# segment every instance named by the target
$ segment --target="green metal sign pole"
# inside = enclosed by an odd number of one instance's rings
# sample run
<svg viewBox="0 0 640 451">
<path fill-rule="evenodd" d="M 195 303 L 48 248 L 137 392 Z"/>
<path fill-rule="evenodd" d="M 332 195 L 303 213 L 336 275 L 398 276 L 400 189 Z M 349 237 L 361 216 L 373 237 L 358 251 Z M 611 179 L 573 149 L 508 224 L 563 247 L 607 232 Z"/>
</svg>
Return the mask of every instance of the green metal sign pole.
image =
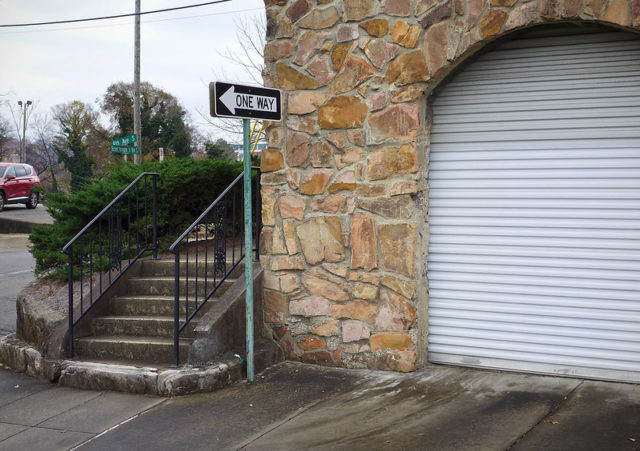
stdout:
<svg viewBox="0 0 640 451">
<path fill-rule="evenodd" d="M 252 268 L 253 264 L 252 245 L 252 211 L 251 178 L 250 131 L 250 121 L 247 119 L 243 119 L 244 171 L 244 200 L 245 252 L 246 302 L 246 338 L 247 360 L 247 376 L 249 381 L 254 381 L 254 347 L 253 306 L 253 285 Z"/>
</svg>

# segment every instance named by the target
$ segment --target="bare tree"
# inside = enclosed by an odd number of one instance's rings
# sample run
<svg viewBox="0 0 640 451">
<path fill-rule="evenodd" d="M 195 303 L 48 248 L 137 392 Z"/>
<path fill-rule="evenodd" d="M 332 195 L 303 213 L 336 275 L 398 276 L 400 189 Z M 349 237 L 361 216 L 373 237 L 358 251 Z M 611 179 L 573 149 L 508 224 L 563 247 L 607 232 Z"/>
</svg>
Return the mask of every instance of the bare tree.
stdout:
<svg viewBox="0 0 640 451">
<path fill-rule="evenodd" d="M 234 66 L 240 69 L 245 78 L 233 80 L 238 82 L 263 86 L 262 74 L 264 67 L 264 50 L 266 35 L 266 18 L 264 13 L 235 20 L 236 30 L 236 41 L 240 50 L 227 47 L 226 51 L 218 53 L 219 57 L 229 62 Z M 222 134 L 238 141 L 242 141 L 243 130 L 242 123 L 236 119 L 213 118 L 206 112 L 198 111 L 201 118 L 215 130 L 218 134 Z M 224 69 L 218 69 L 213 71 L 215 80 L 229 80 Z M 254 140 L 263 124 L 259 123 L 255 129 Z"/>
<path fill-rule="evenodd" d="M 10 127 L 9 123 L 4 117 L 0 116 L 0 161 L 5 159 L 6 148 L 6 144 L 11 140 L 11 136 Z"/>
<path fill-rule="evenodd" d="M 28 162 L 34 166 L 40 177 L 44 185 L 50 182 L 51 190 L 55 192 L 59 190 L 59 181 L 61 170 L 58 164 L 58 159 L 53 147 L 55 135 L 55 124 L 46 113 L 42 114 L 36 113 L 34 117 L 30 128 L 36 136 L 35 140 L 30 147 L 29 158 Z"/>
</svg>

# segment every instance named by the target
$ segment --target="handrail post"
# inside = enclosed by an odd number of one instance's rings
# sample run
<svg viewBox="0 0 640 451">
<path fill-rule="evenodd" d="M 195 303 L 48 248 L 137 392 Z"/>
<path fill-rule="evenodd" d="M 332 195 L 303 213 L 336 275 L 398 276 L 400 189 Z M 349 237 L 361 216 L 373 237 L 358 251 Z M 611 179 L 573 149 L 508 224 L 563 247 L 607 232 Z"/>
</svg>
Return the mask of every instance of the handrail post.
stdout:
<svg viewBox="0 0 640 451">
<path fill-rule="evenodd" d="M 174 357 L 175 365 L 179 367 L 179 301 L 180 259 L 180 248 L 178 244 L 175 249 L 174 279 Z"/>
<path fill-rule="evenodd" d="M 68 259 L 68 287 L 69 309 L 69 358 L 73 359 L 74 355 L 73 338 L 74 338 L 73 331 L 74 326 L 73 303 L 73 245 L 69 248 Z"/>
<path fill-rule="evenodd" d="M 152 186 L 153 194 L 152 192 L 153 201 L 152 199 L 153 205 L 152 209 L 153 221 L 153 233 L 152 231 L 153 237 L 153 255 L 152 257 L 154 260 L 157 259 L 157 251 L 158 247 L 157 242 L 157 175 L 154 174 L 152 177 Z"/>
</svg>

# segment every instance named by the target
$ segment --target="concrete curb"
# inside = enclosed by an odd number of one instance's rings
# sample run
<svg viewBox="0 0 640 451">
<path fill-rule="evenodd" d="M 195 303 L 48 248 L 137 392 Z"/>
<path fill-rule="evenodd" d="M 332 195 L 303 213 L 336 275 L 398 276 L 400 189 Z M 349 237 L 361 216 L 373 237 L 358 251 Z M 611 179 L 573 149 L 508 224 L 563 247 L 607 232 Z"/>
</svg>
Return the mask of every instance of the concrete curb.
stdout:
<svg viewBox="0 0 640 451">
<path fill-rule="evenodd" d="M 243 378 L 243 361 L 238 355 L 226 355 L 216 362 L 201 366 L 185 366 L 178 368 L 167 368 L 139 367 L 124 365 L 49 359 L 44 358 L 39 351 L 27 343 L 16 338 L 14 333 L 0 339 L 0 360 L 7 366 L 18 372 L 65 386 L 83 389 L 116 391 L 139 394 L 147 394 L 168 397 L 199 393 L 211 392 L 237 382 Z M 272 340 L 259 340 L 256 344 L 256 369 L 260 371 L 285 359 L 281 350 Z"/>
<path fill-rule="evenodd" d="M 0 233 L 13 233 L 30 234 L 33 226 L 42 224 L 23 221 L 7 218 L 0 218 Z"/>
</svg>

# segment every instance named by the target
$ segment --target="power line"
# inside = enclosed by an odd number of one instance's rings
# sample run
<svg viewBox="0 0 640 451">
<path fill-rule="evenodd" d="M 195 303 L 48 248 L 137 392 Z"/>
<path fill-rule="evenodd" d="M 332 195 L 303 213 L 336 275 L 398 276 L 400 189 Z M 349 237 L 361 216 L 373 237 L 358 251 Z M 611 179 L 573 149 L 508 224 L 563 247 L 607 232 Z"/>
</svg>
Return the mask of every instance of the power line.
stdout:
<svg viewBox="0 0 640 451">
<path fill-rule="evenodd" d="M 217 0 L 208 2 L 177 7 L 175 7 L 141 12 L 139 14 L 133 13 L 87 18 L 53 21 L 29 23 L 13 24 L 0 24 L 0 28 L 21 27 L 64 24 L 112 19 L 136 16 L 137 15 L 145 15 L 180 10 L 199 7 L 228 2 L 232 0 Z"/>
<path fill-rule="evenodd" d="M 115 23 L 99 25 L 92 25 L 57 28 L 52 28 L 32 30 L 10 31 L 0 31 L 0 35 L 33 33 L 81 30 L 90 29 L 130 26 L 132 22 L 118 22 L 120 23 Z M 239 10 L 225 11 L 212 13 L 191 15 L 187 16 L 171 17 L 167 18 L 146 20 L 144 24 L 194 19 L 215 16 L 235 14 L 256 11 L 264 11 L 264 8 L 249 8 Z"/>
</svg>

